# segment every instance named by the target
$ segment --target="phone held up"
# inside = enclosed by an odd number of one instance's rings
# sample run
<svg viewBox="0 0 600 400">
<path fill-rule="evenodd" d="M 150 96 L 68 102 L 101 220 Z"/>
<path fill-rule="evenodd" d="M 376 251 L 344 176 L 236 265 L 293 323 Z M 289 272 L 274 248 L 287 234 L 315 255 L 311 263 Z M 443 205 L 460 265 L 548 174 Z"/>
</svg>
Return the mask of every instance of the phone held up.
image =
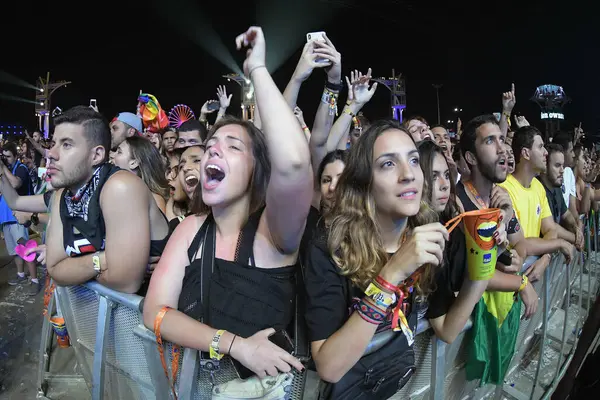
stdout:
<svg viewBox="0 0 600 400">
<path fill-rule="evenodd" d="M 97 107 L 97 100 L 95 99 L 90 99 L 90 107 L 95 108 Z"/>
<path fill-rule="evenodd" d="M 315 32 L 307 33 L 306 38 L 307 36 L 307 43 L 309 43 L 315 41 L 325 42 L 325 32 L 321 31 L 319 32 Z M 327 59 L 323 58 L 317 58 L 315 61 L 319 64 L 326 66 L 327 66 L 331 65 L 331 61 Z"/>
<path fill-rule="evenodd" d="M 219 109 L 220 108 L 220 104 L 218 101 L 214 101 L 209 103 L 208 102 L 207 109 L 210 111 L 215 111 Z"/>
</svg>

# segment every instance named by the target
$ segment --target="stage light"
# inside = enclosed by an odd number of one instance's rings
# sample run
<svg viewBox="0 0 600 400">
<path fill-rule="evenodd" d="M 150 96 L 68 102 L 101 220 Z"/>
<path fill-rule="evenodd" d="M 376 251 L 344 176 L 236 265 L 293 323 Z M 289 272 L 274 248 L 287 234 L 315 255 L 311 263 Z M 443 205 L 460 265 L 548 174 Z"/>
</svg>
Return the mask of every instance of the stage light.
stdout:
<svg viewBox="0 0 600 400">
<path fill-rule="evenodd" d="M 44 89 L 43 88 L 39 88 L 39 90 L 42 94 L 44 91 Z"/>
<path fill-rule="evenodd" d="M 43 106 L 44 106 L 44 102 L 40 102 L 40 105 Z"/>
</svg>

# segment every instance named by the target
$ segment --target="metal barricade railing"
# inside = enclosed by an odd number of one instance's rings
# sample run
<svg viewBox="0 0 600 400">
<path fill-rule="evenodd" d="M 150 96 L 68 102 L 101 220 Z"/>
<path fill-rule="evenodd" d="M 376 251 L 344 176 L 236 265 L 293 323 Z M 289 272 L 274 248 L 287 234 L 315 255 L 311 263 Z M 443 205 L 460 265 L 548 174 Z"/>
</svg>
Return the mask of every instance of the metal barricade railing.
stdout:
<svg viewBox="0 0 600 400">
<path fill-rule="evenodd" d="M 568 267 L 564 265 L 562 256 L 554 256 L 550 265 L 544 273 L 544 280 L 534 285 L 542 301 L 536 314 L 528 321 L 521 321 L 514 355 L 503 384 L 480 387 L 477 381 L 467 382 L 465 378 L 465 335 L 471 326 L 470 320 L 453 344 L 447 345 L 434 335 L 426 320 L 420 320 L 414 345 L 417 370 L 409 382 L 393 399 L 422 399 L 443 400 L 469 397 L 476 399 L 493 396 L 499 400 L 504 394 L 517 399 L 547 399 L 564 374 L 577 343 L 578 332 L 598 291 L 597 251 L 598 239 L 595 234 L 593 255 L 588 228 L 586 235 L 586 252 L 582 252 Z M 143 325 L 142 315 L 143 297 L 115 292 L 93 281 L 84 285 L 57 288 L 58 301 L 65 319 L 80 371 L 91 390 L 93 400 L 120 398 L 135 399 L 167 399 L 171 397 L 168 382 L 161 365 L 154 334 Z M 198 368 L 198 351 L 185 349 L 181 358 L 177 382 L 179 397 L 184 400 L 204 398 L 206 393 Z M 558 352 L 559 356 L 550 380 L 541 382 L 541 370 L 547 367 L 543 356 L 550 351 Z M 578 281 L 578 314 L 574 326 L 569 326 L 571 290 Z M 559 339 L 551 338 L 548 327 L 551 320 L 563 317 L 562 334 Z M 48 356 L 40 359 L 39 381 L 43 390 L 45 375 L 48 365 Z M 512 382 L 520 375 L 532 380 L 527 388 L 520 388 Z M 294 388 L 294 398 L 302 398 L 303 387 Z M 42 354 L 47 354 L 49 348 L 43 344 L 41 350 Z M 583 273 L 587 271 L 587 280 L 584 286 Z M 170 358 L 169 344 L 164 353 Z M 595 233 L 596 219 L 585 224 L 594 224 Z M 42 334 L 51 337 L 50 330 Z M 51 329 L 44 323 L 44 329 Z"/>
</svg>

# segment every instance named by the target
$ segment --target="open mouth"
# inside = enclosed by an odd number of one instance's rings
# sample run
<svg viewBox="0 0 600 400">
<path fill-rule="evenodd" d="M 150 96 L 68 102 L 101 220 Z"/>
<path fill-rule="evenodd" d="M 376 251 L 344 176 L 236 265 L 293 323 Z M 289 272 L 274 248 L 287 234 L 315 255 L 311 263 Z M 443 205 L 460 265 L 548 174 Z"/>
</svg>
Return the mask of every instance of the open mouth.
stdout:
<svg viewBox="0 0 600 400">
<path fill-rule="evenodd" d="M 210 164 L 206 166 L 206 172 L 208 179 L 209 183 L 211 181 L 215 181 L 220 182 L 225 178 L 225 174 L 223 170 L 219 167 L 213 164 Z"/>
<path fill-rule="evenodd" d="M 497 228 L 497 223 L 492 221 L 493 222 L 485 222 L 481 224 L 477 227 L 477 233 L 481 240 L 485 242 L 490 241 Z"/>
<path fill-rule="evenodd" d="M 500 165 L 503 169 L 507 168 L 507 162 L 506 158 L 500 158 L 498 161 L 498 165 Z"/>
<path fill-rule="evenodd" d="M 185 183 L 190 187 L 195 187 L 198 183 L 199 179 L 196 176 L 190 175 L 186 177 L 185 178 Z"/>
<path fill-rule="evenodd" d="M 174 186 L 170 185 L 169 186 L 170 195 L 173 196 L 176 190 Z"/>
</svg>

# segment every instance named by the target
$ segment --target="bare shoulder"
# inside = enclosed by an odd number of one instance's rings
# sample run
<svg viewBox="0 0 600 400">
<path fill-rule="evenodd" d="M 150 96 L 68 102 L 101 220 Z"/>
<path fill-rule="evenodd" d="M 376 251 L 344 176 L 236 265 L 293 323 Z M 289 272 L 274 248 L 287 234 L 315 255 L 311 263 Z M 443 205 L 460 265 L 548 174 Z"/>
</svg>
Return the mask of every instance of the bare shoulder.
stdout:
<svg viewBox="0 0 600 400">
<path fill-rule="evenodd" d="M 181 234 L 188 236 L 190 234 L 195 234 L 200 228 L 205 221 L 208 215 L 194 215 L 196 214 L 185 217 L 186 218 L 176 227 L 175 232 L 181 232 Z"/>
<path fill-rule="evenodd" d="M 116 194 L 126 192 L 138 191 L 144 193 L 148 191 L 147 187 L 140 178 L 133 173 L 126 171 L 122 170 L 115 173 L 111 176 L 109 178 L 104 185 L 103 192 L 106 190 L 107 192 Z"/>
</svg>

